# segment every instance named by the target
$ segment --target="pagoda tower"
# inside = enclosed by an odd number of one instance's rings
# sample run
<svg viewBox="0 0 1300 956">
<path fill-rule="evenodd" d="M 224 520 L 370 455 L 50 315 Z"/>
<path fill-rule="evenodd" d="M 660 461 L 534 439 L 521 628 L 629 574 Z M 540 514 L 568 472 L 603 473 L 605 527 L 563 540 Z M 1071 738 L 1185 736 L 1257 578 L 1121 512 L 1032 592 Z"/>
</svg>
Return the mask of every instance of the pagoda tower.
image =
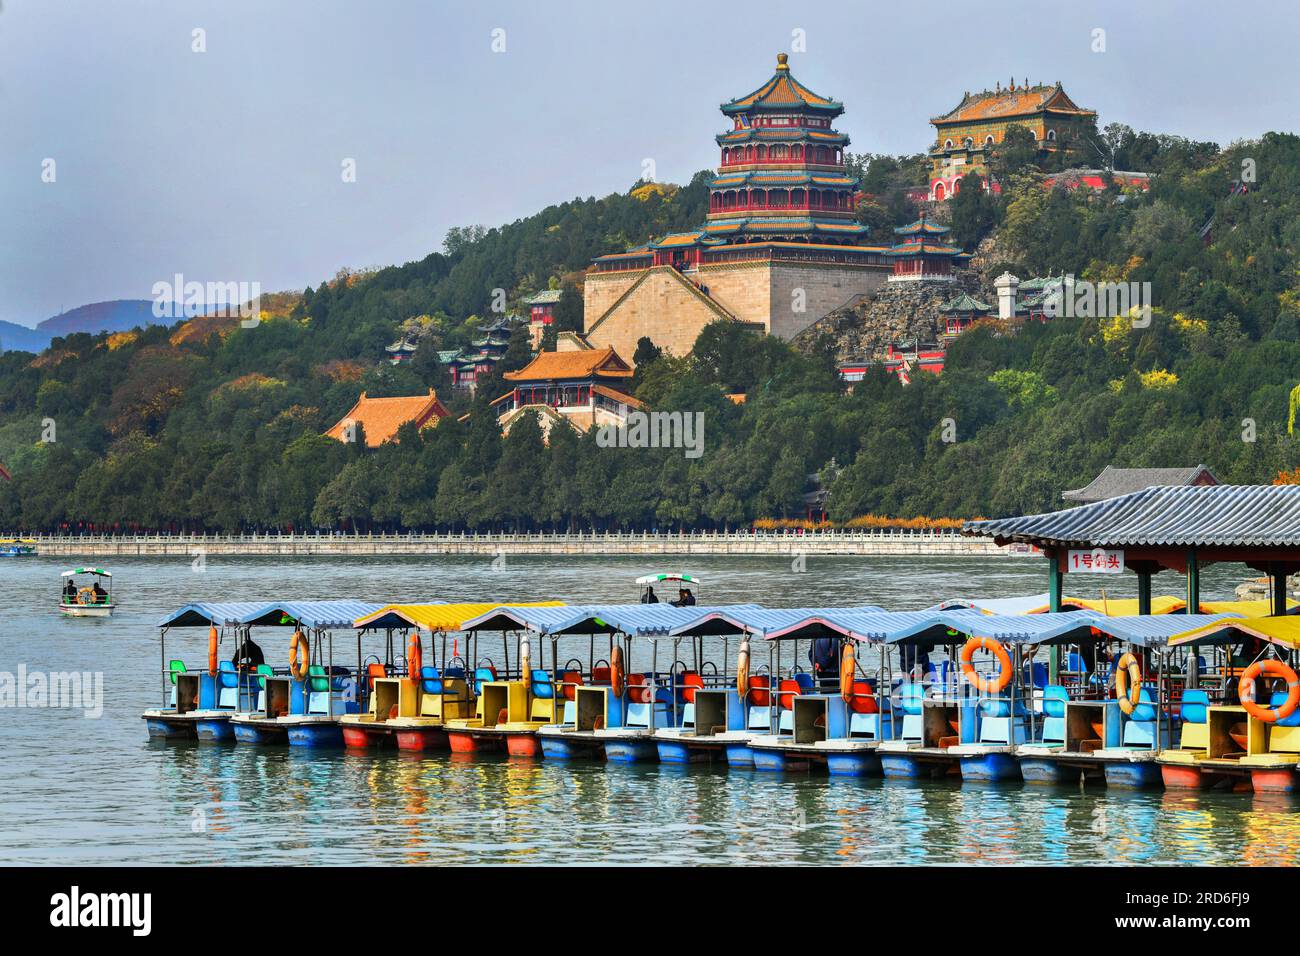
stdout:
<svg viewBox="0 0 1300 956">
<path fill-rule="evenodd" d="M 732 121 L 733 127 L 715 138 L 722 152 L 718 175 L 710 184 L 710 206 L 704 230 L 706 237 L 736 243 L 759 241 L 789 241 L 809 243 L 858 244 L 866 230 L 855 220 L 854 197 L 859 182 L 846 173 L 845 151 L 850 139 L 831 126 L 844 109 L 842 103 L 812 92 L 791 75 L 786 53 L 779 53 L 774 75 L 754 92 L 720 105 L 721 112 Z"/>
</svg>

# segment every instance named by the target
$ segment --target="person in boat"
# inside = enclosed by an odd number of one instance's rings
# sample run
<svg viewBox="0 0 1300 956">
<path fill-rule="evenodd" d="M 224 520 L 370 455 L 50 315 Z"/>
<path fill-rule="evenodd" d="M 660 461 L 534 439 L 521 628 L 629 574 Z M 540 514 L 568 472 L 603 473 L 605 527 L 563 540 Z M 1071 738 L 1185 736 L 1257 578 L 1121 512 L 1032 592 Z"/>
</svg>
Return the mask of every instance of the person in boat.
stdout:
<svg viewBox="0 0 1300 956">
<path fill-rule="evenodd" d="M 93 583 L 92 587 L 94 599 L 94 603 L 99 604 L 107 603 L 107 592 L 102 588 L 97 580 Z"/>
<path fill-rule="evenodd" d="M 924 681 L 932 667 L 927 649 L 922 646 L 904 643 L 900 647 L 900 654 L 903 673 L 913 680 Z"/>
<path fill-rule="evenodd" d="M 69 604 L 76 603 L 77 589 L 75 584 L 71 578 L 67 578 L 63 590 L 64 603 Z"/>
<path fill-rule="evenodd" d="M 680 606 L 695 606 L 697 602 L 693 594 L 689 588 L 681 590 L 681 602 Z"/>
<path fill-rule="evenodd" d="M 842 638 L 818 638 L 813 640 L 808 653 L 809 661 L 812 666 L 814 678 L 819 685 L 824 685 L 829 682 L 838 682 L 839 665 L 842 653 Z"/>
<path fill-rule="evenodd" d="M 250 670 L 265 663 L 264 652 L 250 637 L 246 637 L 243 642 L 237 645 L 235 653 L 231 660 L 236 666 L 237 670 L 243 671 Z"/>
<path fill-rule="evenodd" d="M 645 604 L 650 604 L 659 603 L 659 599 L 655 593 L 652 586 L 648 586 L 646 590 L 642 595 L 640 603 Z"/>
</svg>

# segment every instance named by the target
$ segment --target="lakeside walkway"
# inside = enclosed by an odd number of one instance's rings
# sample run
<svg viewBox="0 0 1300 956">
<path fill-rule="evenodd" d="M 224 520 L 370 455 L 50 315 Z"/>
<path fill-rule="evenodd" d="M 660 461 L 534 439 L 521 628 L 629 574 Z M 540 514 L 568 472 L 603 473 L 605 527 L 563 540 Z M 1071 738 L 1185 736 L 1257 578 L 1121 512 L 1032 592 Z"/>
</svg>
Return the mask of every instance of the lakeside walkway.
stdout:
<svg viewBox="0 0 1300 956">
<path fill-rule="evenodd" d="M 617 555 L 621 554 L 744 555 L 949 555 L 953 556 L 1031 554 L 1025 546 L 1000 548 L 987 539 L 964 537 L 955 531 L 839 530 L 804 532 L 748 530 L 727 532 L 651 533 L 588 532 L 512 534 L 379 534 L 124 535 L 26 535 L 41 555 L 146 556 L 245 555 L 251 556 L 444 555 Z"/>
</svg>

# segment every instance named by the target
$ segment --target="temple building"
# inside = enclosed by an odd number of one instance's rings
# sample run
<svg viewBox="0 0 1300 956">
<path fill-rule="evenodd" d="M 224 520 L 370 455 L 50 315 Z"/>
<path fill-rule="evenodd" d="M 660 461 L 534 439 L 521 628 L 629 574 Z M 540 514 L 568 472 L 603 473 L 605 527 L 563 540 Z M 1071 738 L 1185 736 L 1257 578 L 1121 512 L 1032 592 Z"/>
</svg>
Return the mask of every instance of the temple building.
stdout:
<svg viewBox="0 0 1300 956">
<path fill-rule="evenodd" d="M 513 422 L 529 411 L 538 413 L 546 434 L 555 423 L 562 420 L 584 432 L 595 426 L 625 424 L 628 409 L 642 409 L 642 403 L 624 391 L 633 375 L 633 369 L 613 348 L 542 352 L 525 368 L 504 374 L 505 380 L 513 385 L 512 390 L 491 401 L 503 431 L 508 432 Z"/>
<path fill-rule="evenodd" d="M 788 339 L 831 311 L 880 286 L 894 267 L 885 247 L 863 245 L 866 229 L 856 221 L 854 199 L 859 183 L 847 173 L 844 154 L 850 140 L 831 125 L 844 110 L 842 103 L 813 92 L 792 76 L 786 54 L 778 54 L 774 75 L 753 92 L 720 105 L 731 127 L 716 137 L 721 157 L 717 175 L 710 183 L 709 211 L 702 227 L 596 259 L 584 282 L 585 337 L 594 347 L 611 347 L 630 356 L 643 335 L 670 354 L 687 355 L 704 326 L 718 320 L 737 322 Z"/>
<path fill-rule="evenodd" d="M 964 292 L 939 306 L 939 314 L 943 329 L 941 337 L 945 339 L 954 338 L 968 329 L 977 321 L 990 315 L 993 311 L 993 307 Z"/>
<path fill-rule="evenodd" d="M 988 188 L 988 161 L 993 149 L 1002 142 L 1007 130 L 1014 126 L 1023 126 L 1032 133 L 1041 153 L 1050 153 L 1080 140 L 1095 123 L 1097 112 L 1078 107 L 1065 92 L 1060 83 L 1017 86 L 1013 80 L 1005 90 L 999 83 L 993 91 L 967 92 L 959 104 L 947 113 L 929 120 L 936 130 L 936 140 L 929 152 L 931 164 L 930 200 L 943 202 L 959 189 L 959 179 L 973 172 L 979 174 Z"/>
<path fill-rule="evenodd" d="M 552 325 L 554 321 L 554 310 L 562 295 L 561 289 L 546 289 L 524 299 L 524 304 L 529 307 L 530 336 L 531 343 L 535 351 L 540 346 L 541 340 L 546 327 Z"/>
<path fill-rule="evenodd" d="M 900 238 L 885 254 L 893 264 L 889 281 L 952 281 L 954 268 L 968 263 L 971 257 L 959 247 L 947 244 L 946 238 L 950 228 L 926 221 L 924 214 L 921 219 L 892 231 Z"/>
<path fill-rule="evenodd" d="M 345 443 L 353 443 L 360 435 L 364 436 L 365 446 L 370 449 L 376 448 L 388 441 L 395 440 L 399 427 L 408 422 L 413 422 L 420 428 L 431 427 L 449 414 L 432 388 L 425 395 L 379 398 L 369 398 L 363 391 L 354 405 L 325 435 Z"/>
<path fill-rule="evenodd" d="M 480 335 L 473 340 L 469 349 L 439 352 L 439 361 L 448 367 L 453 386 L 473 391 L 479 380 L 489 374 L 504 357 L 509 345 L 511 332 L 520 320 L 514 316 L 499 316 L 491 322 L 476 328 Z"/>
</svg>

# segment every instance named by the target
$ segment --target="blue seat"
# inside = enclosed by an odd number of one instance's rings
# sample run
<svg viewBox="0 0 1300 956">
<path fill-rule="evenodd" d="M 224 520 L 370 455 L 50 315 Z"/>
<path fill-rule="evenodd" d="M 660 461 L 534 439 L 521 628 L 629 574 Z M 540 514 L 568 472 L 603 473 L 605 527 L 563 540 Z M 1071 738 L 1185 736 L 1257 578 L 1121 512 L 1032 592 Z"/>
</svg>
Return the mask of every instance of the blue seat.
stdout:
<svg viewBox="0 0 1300 956">
<path fill-rule="evenodd" d="M 1207 691 L 1197 689 L 1185 689 L 1181 700 L 1180 715 L 1182 720 L 1187 723 L 1204 724 L 1207 719 L 1207 709 L 1210 703 Z"/>
<path fill-rule="evenodd" d="M 1066 670 L 1073 673 L 1084 674 L 1088 674 L 1088 668 L 1084 660 L 1079 652 L 1072 651 L 1067 653 Z"/>
<path fill-rule="evenodd" d="M 481 692 L 481 685 L 486 682 L 496 681 L 496 677 L 492 669 L 488 667 L 479 667 L 474 670 L 473 681 L 473 690 L 476 695 Z"/>
<path fill-rule="evenodd" d="M 984 716 L 997 718 L 1010 716 L 1011 712 L 1012 701 L 1007 698 L 985 698 L 980 701 L 980 710 Z M 1024 716 L 1027 712 L 1023 701 L 1017 700 L 1015 707 L 1015 716 Z"/>
<path fill-rule="evenodd" d="M 791 676 L 800 686 L 804 692 L 813 690 L 815 683 L 813 676 L 806 672 L 796 672 Z"/>
<path fill-rule="evenodd" d="M 1063 686 L 1055 685 L 1049 685 L 1044 689 L 1043 704 L 1043 712 L 1046 717 L 1064 718 L 1066 710 L 1066 705 L 1069 699 L 1068 691 Z"/>
<path fill-rule="evenodd" d="M 1144 686 L 1139 691 L 1139 704 L 1135 706 L 1133 713 L 1129 716 L 1132 721 L 1148 722 L 1156 720 L 1155 699 L 1150 687 Z"/>
<path fill-rule="evenodd" d="M 922 713 L 925 690 L 922 685 L 914 683 L 907 683 L 902 686 L 900 696 L 902 709 L 905 714 L 918 714 Z"/>
<path fill-rule="evenodd" d="M 532 669 L 531 674 L 531 693 L 535 698 L 544 699 L 552 699 L 555 695 L 554 688 L 549 673 L 543 669 Z"/>
<path fill-rule="evenodd" d="M 219 676 L 220 687 L 225 688 L 238 688 L 239 678 L 235 664 L 228 660 L 224 660 L 219 663 Z"/>
<path fill-rule="evenodd" d="M 1300 706 L 1293 713 L 1276 721 L 1274 726 L 1284 726 L 1289 727 L 1296 726 L 1300 726 Z M 1270 706 L 1273 708 L 1280 708 L 1286 701 L 1288 696 L 1286 692 L 1282 691 L 1273 693 L 1270 698 Z"/>
<path fill-rule="evenodd" d="M 1027 663 L 1028 679 L 1028 683 L 1035 688 L 1044 688 L 1048 686 L 1048 669 L 1045 663 L 1033 661 Z"/>
<path fill-rule="evenodd" d="M 443 693 L 444 684 L 438 669 L 431 666 L 422 666 L 420 671 L 421 685 L 423 693 L 428 694 L 439 694 Z"/>
</svg>

